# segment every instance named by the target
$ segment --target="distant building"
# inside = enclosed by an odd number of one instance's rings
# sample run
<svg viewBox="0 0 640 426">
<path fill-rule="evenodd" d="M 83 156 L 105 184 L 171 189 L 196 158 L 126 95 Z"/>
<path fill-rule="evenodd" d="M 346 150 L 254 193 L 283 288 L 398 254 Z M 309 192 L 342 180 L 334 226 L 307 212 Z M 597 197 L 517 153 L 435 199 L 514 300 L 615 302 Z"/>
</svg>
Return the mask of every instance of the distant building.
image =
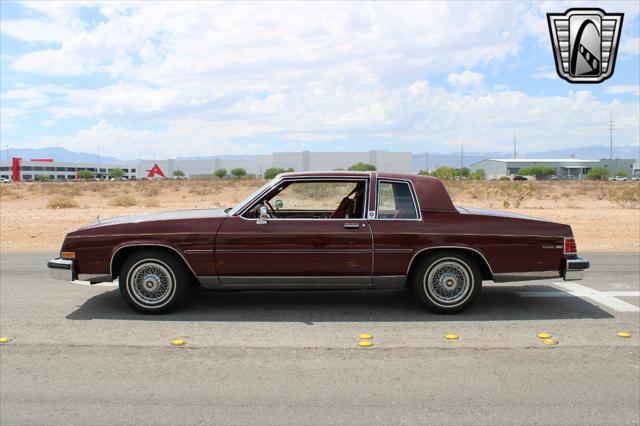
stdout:
<svg viewBox="0 0 640 426">
<path fill-rule="evenodd" d="M 0 162 L 0 177 L 16 181 L 27 181 L 36 180 L 39 175 L 47 176 L 50 180 L 72 180 L 77 178 L 77 172 L 81 170 L 89 170 L 95 178 L 106 179 L 114 168 L 121 168 L 124 172 L 124 176 L 130 179 L 139 179 L 147 177 L 172 177 L 175 171 L 180 170 L 188 177 L 212 176 L 215 170 L 226 169 L 229 174 L 234 168 L 243 168 L 249 176 L 262 177 L 267 169 L 274 167 L 285 169 L 292 168 L 296 171 L 329 171 L 339 169 L 346 169 L 359 162 L 372 164 L 380 171 L 411 173 L 412 169 L 412 154 L 407 152 L 372 151 L 358 152 L 317 152 L 304 151 L 300 152 L 278 152 L 266 155 L 245 156 L 234 158 L 144 160 L 134 163 L 111 164 L 58 162 L 53 159 L 36 159 L 26 160 L 14 158 L 11 162 Z"/>
<path fill-rule="evenodd" d="M 522 174 L 519 170 L 533 166 L 543 166 L 550 167 L 556 170 L 555 176 L 565 179 L 581 179 L 586 176 L 591 169 L 595 167 L 606 167 L 609 171 L 610 175 L 614 175 L 623 170 L 629 175 L 634 174 L 634 160 L 626 159 L 618 159 L 588 160 L 571 158 L 569 159 L 488 159 L 473 163 L 470 167 L 472 172 L 482 168 L 485 172 L 487 179 L 495 179 L 504 176 L 510 176 Z"/>
<path fill-rule="evenodd" d="M 162 169 L 166 176 L 170 176 L 177 170 L 181 170 L 187 177 L 211 176 L 215 170 L 226 169 L 228 173 L 235 168 L 242 168 L 251 176 L 263 176 L 265 171 L 270 168 L 275 167 L 286 169 L 292 168 L 296 171 L 329 171 L 339 169 L 345 169 L 359 162 L 373 164 L 379 171 L 400 172 L 410 173 L 412 169 L 412 152 L 367 151 L 369 152 L 317 152 L 303 151 L 301 152 L 275 152 L 269 155 L 259 155 L 235 158 L 219 158 L 202 160 L 186 159 L 172 159 L 156 161 L 150 160 L 141 160 L 140 167 L 142 176 L 156 164 Z"/>
<path fill-rule="evenodd" d="M 77 173 L 82 170 L 86 170 L 91 171 L 94 177 L 103 179 L 108 178 L 110 172 L 116 168 L 123 170 L 124 174 L 123 176 L 129 179 L 138 177 L 138 167 L 134 164 L 107 164 L 58 162 L 53 159 L 36 159 L 24 160 L 20 158 L 13 158 L 11 162 L 0 162 L 0 177 L 15 181 L 27 181 L 36 180 L 38 176 L 46 176 L 52 180 L 73 180 L 77 178 Z"/>
</svg>

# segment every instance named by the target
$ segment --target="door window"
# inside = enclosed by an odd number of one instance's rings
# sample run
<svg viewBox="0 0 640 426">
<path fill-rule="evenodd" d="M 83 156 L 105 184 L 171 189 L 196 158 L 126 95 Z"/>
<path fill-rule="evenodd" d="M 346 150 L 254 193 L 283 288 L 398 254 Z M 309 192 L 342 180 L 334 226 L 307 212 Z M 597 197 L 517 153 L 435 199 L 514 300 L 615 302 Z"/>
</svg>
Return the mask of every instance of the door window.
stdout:
<svg viewBox="0 0 640 426">
<path fill-rule="evenodd" d="M 254 218 L 258 216 L 260 207 L 265 206 L 271 218 L 276 219 L 337 219 L 364 218 L 367 185 L 365 180 L 337 180 L 335 181 L 284 181 L 259 201 L 242 216 L 249 218 Z"/>
<path fill-rule="evenodd" d="M 405 182 L 380 181 L 378 185 L 377 219 L 418 219 L 418 213 L 412 191 L 409 183 Z"/>
</svg>

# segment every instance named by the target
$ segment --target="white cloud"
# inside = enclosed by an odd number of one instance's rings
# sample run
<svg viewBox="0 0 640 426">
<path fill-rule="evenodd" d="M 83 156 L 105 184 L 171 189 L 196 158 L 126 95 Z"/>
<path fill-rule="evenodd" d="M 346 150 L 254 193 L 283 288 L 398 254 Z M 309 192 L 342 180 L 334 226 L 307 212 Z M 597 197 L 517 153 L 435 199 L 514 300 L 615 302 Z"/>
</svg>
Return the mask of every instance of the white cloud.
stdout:
<svg viewBox="0 0 640 426">
<path fill-rule="evenodd" d="M 623 36 L 620 43 L 619 52 L 619 56 L 636 56 L 640 55 L 640 37 L 625 37 Z"/>
<path fill-rule="evenodd" d="M 484 76 L 483 74 L 466 70 L 463 72 L 458 74 L 454 73 L 449 74 L 447 81 L 455 87 L 460 88 L 472 87 L 479 86 L 483 82 Z"/>
<path fill-rule="evenodd" d="M 604 92 L 611 94 L 633 94 L 640 97 L 640 85 L 613 85 L 606 88 Z"/>
</svg>

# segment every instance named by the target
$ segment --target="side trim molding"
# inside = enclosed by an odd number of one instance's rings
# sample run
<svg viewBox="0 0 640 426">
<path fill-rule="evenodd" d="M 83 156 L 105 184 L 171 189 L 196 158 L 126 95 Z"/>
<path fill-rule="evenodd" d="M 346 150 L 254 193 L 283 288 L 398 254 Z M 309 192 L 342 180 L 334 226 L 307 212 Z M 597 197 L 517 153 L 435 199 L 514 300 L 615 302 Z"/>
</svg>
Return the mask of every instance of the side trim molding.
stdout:
<svg viewBox="0 0 640 426">
<path fill-rule="evenodd" d="M 562 276 L 559 271 L 532 271 L 528 272 L 522 272 L 500 273 L 493 274 L 493 281 L 502 283 L 503 282 L 511 282 L 520 281 L 537 280 L 554 278 L 558 278 Z"/>
</svg>

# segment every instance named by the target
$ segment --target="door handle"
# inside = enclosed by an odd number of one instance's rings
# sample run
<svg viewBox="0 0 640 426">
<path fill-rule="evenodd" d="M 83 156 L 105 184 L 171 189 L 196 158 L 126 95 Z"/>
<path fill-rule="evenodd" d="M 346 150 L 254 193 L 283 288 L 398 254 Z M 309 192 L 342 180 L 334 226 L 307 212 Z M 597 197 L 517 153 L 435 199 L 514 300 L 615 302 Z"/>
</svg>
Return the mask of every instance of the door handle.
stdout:
<svg viewBox="0 0 640 426">
<path fill-rule="evenodd" d="M 349 229 L 358 229 L 360 228 L 360 224 L 358 223 L 350 223 L 346 222 L 348 223 L 344 223 L 344 228 Z"/>
</svg>

